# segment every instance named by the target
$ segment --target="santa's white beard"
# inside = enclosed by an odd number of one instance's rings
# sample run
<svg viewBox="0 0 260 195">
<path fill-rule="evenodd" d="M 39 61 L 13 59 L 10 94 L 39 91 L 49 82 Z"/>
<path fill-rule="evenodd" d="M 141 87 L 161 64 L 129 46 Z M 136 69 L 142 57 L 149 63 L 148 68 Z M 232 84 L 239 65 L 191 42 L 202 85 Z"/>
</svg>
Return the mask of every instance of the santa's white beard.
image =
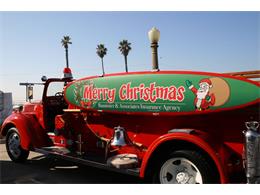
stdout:
<svg viewBox="0 0 260 195">
<path fill-rule="evenodd" d="M 197 94 L 197 98 L 203 100 L 201 99 L 205 99 L 208 93 L 208 90 L 204 91 L 198 90 L 196 96 Z"/>
</svg>

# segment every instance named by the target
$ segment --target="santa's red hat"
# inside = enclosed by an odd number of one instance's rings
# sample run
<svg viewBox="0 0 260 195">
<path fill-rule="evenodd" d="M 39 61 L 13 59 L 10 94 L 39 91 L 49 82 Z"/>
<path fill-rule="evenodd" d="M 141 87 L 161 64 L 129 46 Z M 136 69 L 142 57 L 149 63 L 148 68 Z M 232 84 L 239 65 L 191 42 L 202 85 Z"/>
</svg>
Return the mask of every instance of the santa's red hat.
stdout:
<svg viewBox="0 0 260 195">
<path fill-rule="evenodd" d="M 199 81 L 201 82 L 198 83 L 202 84 L 200 83 L 205 83 L 209 85 L 209 87 L 212 87 L 212 83 L 210 79 L 206 78 L 203 79 Z"/>
</svg>

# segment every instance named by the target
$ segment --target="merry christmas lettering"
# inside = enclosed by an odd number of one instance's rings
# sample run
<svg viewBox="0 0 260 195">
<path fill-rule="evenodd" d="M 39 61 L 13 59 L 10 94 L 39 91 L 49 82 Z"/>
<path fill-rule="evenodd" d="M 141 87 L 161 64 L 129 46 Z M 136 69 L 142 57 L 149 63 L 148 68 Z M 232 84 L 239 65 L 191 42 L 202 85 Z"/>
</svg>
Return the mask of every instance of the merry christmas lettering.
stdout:
<svg viewBox="0 0 260 195">
<path fill-rule="evenodd" d="M 131 87 L 131 83 L 130 82 L 122 85 L 119 91 L 119 96 L 121 100 L 131 100 L 135 101 L 136 100 L 140 100 L 149 101 L 153 103 L 157 100 L 159 99 L 171 101 L 177 101 L 181 102 L 184 100 L 184 96 L 185 88 L 182 86 L 178 87 L 174 86 L 166 87 L 160 86 L 156 86 L 156 82 L 150 83 L 149 87 L 145 87 L 145 84 L 141 83 L 138 87 Z"/>
<path fill-rule="evenodd" d="M 183 102 L 182 101 L 184 100 L 184 95 L 185 89 L 183 86 L 177 87 L 173 85 L 168 87 L 160 86 L 156 86 L 156 83 L 154 82 L 147 86 L 146 87 L 144 83 L 142 83 L 138 86 L 134 87 L 131 86 L 131 82 L 129 82 L 129 83 L 121 85 L 120 89 L 119 90 L 119 98 L 121 101 L 128 100 L 132 101 L 141 100 L 148 101 L 153 103 L 160 99 L 162 100 Z M 116 88 L 97 88 L 92 85 L 85 85 L 83 94 L 83 98 L 90 101 L 93 100 L 103 100 L 109 102 L 107 103 L 112 103 L 115 101 L 116 95 Z"/>
</svg>

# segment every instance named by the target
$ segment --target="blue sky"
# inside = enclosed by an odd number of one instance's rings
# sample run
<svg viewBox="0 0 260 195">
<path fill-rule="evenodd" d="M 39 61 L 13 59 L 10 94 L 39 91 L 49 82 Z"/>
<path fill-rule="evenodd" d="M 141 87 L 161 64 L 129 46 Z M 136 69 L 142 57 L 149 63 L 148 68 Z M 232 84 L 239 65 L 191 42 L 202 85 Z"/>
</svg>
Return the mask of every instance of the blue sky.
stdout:
<svg viewBox="0 0 260 195">
<path fill-rule="evenodd" d="M 126 39 L 133 44 L 128 57 L 129 71 L 151 70 L 151 56 L 150 45 L 147 33 L 154 26 L 160 30 L 161 36 L 159 43 L 159 66 L 161 70 L 186 70 L 220 72 L 239 71 L 260 69 L 259 45 L 260 13 L 256 12 L 0 12 L 0 90 L 7 92 L 13 92 L 13 100 L 18 101 L 23 100 L 25 96 L 25 89 L 19 86 L 18 82 L 39 82 L 42 75 L 50 77 L 60 77 L 65 63 L 64 50 L 59 43 L 64 35 L 69 35 L 72 39 L 73 44 L 69 47 L 69 60 L 75 78 L 101 74 L 101 64 L 100 59 L 96 54 L 96 45 L 103 42 L 108 49 L 108 54 L 104 57 L 105 73 L 124 72 L 124 64 L 123 57 L 117 48 L 120 40 Z"/>
</svg>

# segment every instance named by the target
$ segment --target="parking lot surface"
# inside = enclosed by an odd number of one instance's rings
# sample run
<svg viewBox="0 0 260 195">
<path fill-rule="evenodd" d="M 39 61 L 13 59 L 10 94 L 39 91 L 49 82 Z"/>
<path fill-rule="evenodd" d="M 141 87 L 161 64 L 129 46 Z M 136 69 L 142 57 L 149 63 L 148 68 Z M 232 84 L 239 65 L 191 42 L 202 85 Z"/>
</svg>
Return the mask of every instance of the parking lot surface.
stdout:
<svg viewBox="0 0 260 195">
<path fill-rule="evenodd" d="M 136 184 L 144 182 L 137 177 L 116 173 L 95 168 L 58 159 L 51 158 L 35 152 L 30 152 L 29 160 L 21 164 L 12 162 L 8 156 L 6 150 L 5 145 L 3 140 L 0 140 L 0 183 L 35 184 L 39 184 L 43 183 L 48 184 L 66 184 L 68 183 L 77 184 L 123 184 L 131 183 Z"/>
</svg>

